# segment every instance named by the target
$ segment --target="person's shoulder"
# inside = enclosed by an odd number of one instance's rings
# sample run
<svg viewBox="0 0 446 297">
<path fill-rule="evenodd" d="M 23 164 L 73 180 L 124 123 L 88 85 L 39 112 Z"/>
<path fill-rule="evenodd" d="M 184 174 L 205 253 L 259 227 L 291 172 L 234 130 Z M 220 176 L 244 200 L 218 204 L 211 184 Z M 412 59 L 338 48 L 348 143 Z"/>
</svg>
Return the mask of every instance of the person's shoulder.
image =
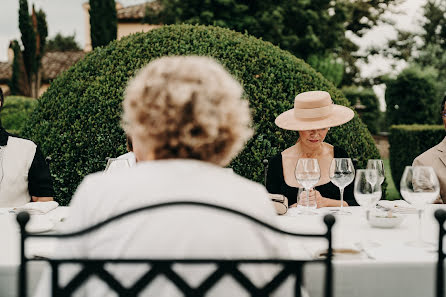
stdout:
<svg viewBox="0 0 446 297">
<path fill-rule="evenodd" d="M 432 147 L 416 157 L 413 162 L 413 165 L 427 165 L 431 163 L 432 162 L 432 158 L 438 154 L 438 145 L 437 145 L 433 147 Z"/>
<path fill-rule="evenodd" d="M 16 144 L 25 145 L 36 148 L 38 146 L 31 140 L 17 135 L 8 133 L 8 145 L 11 144 Z"/>
</svg>

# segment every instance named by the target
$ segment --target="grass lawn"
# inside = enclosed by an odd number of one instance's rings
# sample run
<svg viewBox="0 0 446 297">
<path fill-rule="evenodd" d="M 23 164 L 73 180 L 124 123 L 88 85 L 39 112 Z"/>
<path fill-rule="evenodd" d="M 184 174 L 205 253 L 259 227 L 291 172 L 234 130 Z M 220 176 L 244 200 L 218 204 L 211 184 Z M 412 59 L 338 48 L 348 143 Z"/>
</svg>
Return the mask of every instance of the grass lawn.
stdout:
<svg viewBox="0 0 446 297">
<path fill-rule="evenodd" d="M 392 178 L 390 166 L 389 159 L 384 159 L 383 161 L 384 163 L 386 180 L 387 182 L 387 187 L 386 198 L 387 200 L 391 200 L 402 199 L 400 196 L 400 195 L 395 186 L 394 182 Z"/>
</svg>

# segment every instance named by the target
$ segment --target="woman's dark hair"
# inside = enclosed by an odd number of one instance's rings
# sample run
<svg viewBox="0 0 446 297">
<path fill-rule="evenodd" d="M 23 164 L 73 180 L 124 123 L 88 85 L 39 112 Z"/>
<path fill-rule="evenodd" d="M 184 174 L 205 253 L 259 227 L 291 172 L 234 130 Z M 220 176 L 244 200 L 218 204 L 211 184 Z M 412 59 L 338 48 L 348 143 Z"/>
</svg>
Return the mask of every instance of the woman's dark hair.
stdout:
<svg viewBox="0 0 446 297">
<path fill-rule="evenodd" d="M 126 139 L 127 149 L 129 152 L 133 152 L 133 146 L 131 138 L 128 136 L 126 136 Z"/>
<path fill-rule="evenodd" d="M 446 96 L 444 96 L 441 106 L 441 112 L 445 111 L 444 110 L 446 100 Z"/>
</svg>

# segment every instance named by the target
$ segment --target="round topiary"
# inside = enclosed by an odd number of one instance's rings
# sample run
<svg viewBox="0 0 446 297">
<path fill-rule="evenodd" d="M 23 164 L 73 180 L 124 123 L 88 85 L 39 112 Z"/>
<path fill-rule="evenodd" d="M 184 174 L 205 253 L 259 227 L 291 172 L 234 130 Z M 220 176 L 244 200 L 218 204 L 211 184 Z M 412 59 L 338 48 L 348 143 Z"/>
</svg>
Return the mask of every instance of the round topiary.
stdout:
<svg viewBox="0 0 446 297">
<path fill-rule="evenodd" d="M 285 110 L 292 108 L 295 95 L 303 91 L 316 90 L 327 90 L 337 104 L 348 105 L 347 101 L 340 91 L 322 76 L 301 60 L 271 44 L 250 36 L 217 27 L 182 25 L 171 25 L 145 33 L 136 34 L 111 43 L 105 47 L 96 49 L 54 81 L 44 95 L 40 98 L 38 107 L 28 123 L 25 131 L 27 136 L 40 144 L 45 154 L 52 157 L 51 169 L 55 180 L 56 197 L 59 202 L 66 204 L 83 177 L 87 174 L 104 169 L 106 157 L 113 157 L 125 152 L 125 136 L 120 126 L 121 104 L 127 81 L 142 67 L 155 58 L 167 55 L 204 55 L 213 57 L 219 61 L 242 83 L 252 110 L 256 133 L 244 150 L 231 164 L 235 172 L 250 179 L 261 182 L 263 178 L 263 169 L 262 160 L 292 145 L 297 140 L 297 132 L 283 131 L 274 125 L 274 118 Z M 356 116 L 351 122 L 330 131 L 327 141 L 344 148 L 353 157 L 357 158 L 361 167 L 368 158 L 378 158 L 379 154 L 367 129 Z"/>
</svg>

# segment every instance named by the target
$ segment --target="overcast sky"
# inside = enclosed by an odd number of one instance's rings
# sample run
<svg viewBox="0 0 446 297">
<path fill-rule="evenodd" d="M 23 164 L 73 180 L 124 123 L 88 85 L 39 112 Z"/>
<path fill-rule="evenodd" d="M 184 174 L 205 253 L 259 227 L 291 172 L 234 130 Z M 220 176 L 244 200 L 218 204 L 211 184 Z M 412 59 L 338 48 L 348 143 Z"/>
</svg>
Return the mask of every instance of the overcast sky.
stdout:
<svg viewBox="0 0 446 297">
<path fill-rule="evenodd" d="M 49 37 L 52 37 L 60 32 L 64 35 L 71 35 L 75 32 L 77 41 L 83 49 L 85 39 L 84 32 L 84 16 L 82 8 L 82 3 L 87 2 L 86 0 L 28 0 L 29 6 L 35 5 L 36 9 L 42 9 L 45 11 L 47 18 Z M 7 50 L 10 40 L 15 39 L 20 39 L 20 33 L 18 27 L 18 0 L 0 0 L 1 5 L 0 32 L 0 61 L 7 61 Z M 393 15 L 389 13 L 388 15 L 396 20 L 396 27 L 416 30 L 416 26 L 417 22 L 420 18 L 420 8 L 427 0 L 407 0 L 398 8 L 405 13 L 398 15 Z M 381 44 L 385 43 L 386 39 L 396 36 L 393 26 L 386 25 L 382 25 L 366 34 L 363 38 L 357 41 L 363 49 L 372 44 Z M 381 58 L 374 58 L 369 65 L 361 65 L 362 75 L 366 76 L 389 71 L 391 63 Z M 146 2 L 143 0 L 121 0 L 120 2 L 125 6 Z M 405 67 L 402 63 L 398 68 Z"/>
</svg>

